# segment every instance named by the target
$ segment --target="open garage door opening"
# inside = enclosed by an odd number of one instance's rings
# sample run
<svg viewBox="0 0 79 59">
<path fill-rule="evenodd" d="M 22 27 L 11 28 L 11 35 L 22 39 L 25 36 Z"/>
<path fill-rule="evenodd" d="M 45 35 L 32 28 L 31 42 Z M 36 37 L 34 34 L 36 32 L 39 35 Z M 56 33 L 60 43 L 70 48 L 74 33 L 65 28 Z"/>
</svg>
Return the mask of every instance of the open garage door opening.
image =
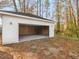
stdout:
<svg viewBox="0 0 79 59">
<path fill-rule="evenodd" d="M 20 42 L 25 41 L 33 40 L 37 39 L 41 39 L 48 38 L 49 34 L 49 26 L 41 26 L 37 25 L 39 26 L 35 25 L 29 25 L 23 24 L 19 24 L 19 40 Z"/>
</svg>

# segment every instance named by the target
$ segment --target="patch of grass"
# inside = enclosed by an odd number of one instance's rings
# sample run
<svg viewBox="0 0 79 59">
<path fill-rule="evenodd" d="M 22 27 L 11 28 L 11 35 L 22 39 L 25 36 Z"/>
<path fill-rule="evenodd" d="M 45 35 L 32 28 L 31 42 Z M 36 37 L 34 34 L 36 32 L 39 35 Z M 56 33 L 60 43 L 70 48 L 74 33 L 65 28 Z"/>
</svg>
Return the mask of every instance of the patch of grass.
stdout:
<svg viewBox="0 0 79 59">
<path fill-rule="evenodd" d="M 59 34 L 54 35 L 57 37 L 61 37 L 67 40 L 74 40 L 79 41 L 79 38 L 74 35 L 72 36 L 74 37 L 65 35 Z"/>
</svg>

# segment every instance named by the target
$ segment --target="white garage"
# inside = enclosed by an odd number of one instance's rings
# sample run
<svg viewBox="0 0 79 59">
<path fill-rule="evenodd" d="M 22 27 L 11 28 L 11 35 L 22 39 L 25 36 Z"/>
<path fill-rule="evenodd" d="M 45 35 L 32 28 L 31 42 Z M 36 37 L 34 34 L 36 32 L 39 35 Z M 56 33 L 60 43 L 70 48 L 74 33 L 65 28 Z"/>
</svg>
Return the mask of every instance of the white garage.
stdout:
<svg viewBox="0 0 79 59">
<path fill-rule="evenodd" d="M 54 21 L 49 20 L 35 15 L 30 14 L 26 14 L 17 12 L 18 13 L 13 12 L 9 12 L 5 11 L 4 13 L 4 11 L 0 11 L 0 17 L 2 20 L 2 44 L 8 44 L 20 42 L 26 41 L 33 40 L 37 39 L 50 38 L 54 37 Z"/>
</svg>

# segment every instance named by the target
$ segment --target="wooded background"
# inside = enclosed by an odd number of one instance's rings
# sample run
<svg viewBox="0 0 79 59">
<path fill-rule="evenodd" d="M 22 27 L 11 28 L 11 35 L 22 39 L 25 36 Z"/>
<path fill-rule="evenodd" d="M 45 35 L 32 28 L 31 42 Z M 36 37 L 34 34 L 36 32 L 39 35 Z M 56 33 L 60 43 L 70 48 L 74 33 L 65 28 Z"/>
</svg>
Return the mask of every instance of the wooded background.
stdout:
<svg viewBox="0 0 79 59">
<path fill-rule="evenodd" d="M 73 38 L 79 38 L 79 0 L 0 0 L 0 10 L 12 11 L 17 12 L 29 13 L 45 18 L 50 19 L 56 21 L 56 24 L 55 29 L 56 35 L 60 35 Z"/>
</svg>

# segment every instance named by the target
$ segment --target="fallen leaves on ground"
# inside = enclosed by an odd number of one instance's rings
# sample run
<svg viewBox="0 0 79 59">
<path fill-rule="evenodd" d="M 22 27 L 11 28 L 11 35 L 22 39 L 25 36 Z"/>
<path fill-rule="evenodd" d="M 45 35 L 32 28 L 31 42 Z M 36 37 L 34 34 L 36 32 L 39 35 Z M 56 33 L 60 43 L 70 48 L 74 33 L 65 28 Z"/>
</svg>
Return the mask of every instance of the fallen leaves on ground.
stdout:
<svg viewBox="0 0 79 59">
<path fill-rule="evenodd" d="M 0 59 L 6 59 L 4 58 L 9 59 L 79 59 L 79 41 L 70 40 L 62 38 L 52 38 L 54 39 L 49 39 L 37 40 L 24 42 L 13 44 L 2 46 L 1 44 L 0 49 Z"/>
</svg>

